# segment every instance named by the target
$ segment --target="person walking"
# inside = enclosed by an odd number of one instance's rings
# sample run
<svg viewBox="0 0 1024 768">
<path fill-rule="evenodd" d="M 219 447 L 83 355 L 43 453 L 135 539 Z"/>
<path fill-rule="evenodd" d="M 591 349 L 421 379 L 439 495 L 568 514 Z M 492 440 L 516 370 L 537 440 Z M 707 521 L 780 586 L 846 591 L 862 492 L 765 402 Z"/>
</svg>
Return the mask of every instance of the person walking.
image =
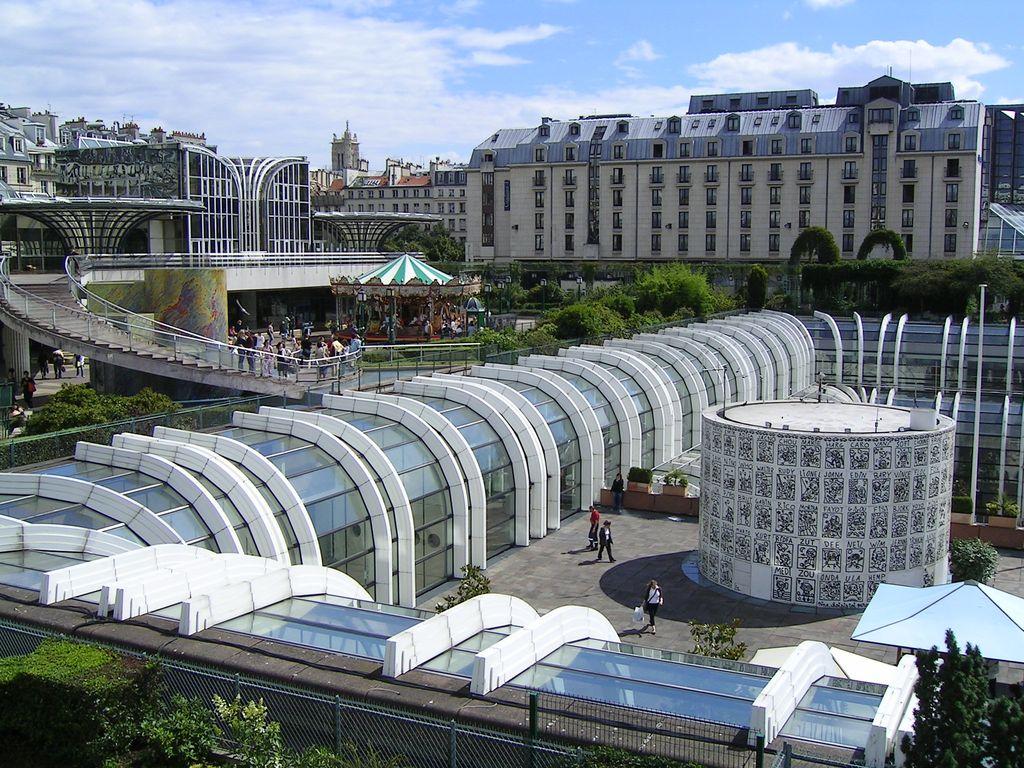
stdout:
<svg viewBox="0 0 1024 768">
<path fill-rule="evenodd" d="M 598 549 L 598 543 L 600 524 L 600 513 L 595 505 L 591 505 L 590 510 L 590 527 L 588 537 L 589 543 L 588 550 L 591 551 Z"/>
<path fill-rule="evenodd" d="M 32 401 L 36 388 L 36 383 L 28 371 L 24 371 L 21 381 L 21 387 L 23 399 L 27 408 L 32 409 L 33 405 Z"/>
<path fill-rule="evenodd" d="M 647 583 L 643 603 L 644 610 L 648 617 L 648 624 L 639 631 L 643 632 L 647 627 L 651 627 L 651 633 L 656 635 L 655 617 L 664 600 L 662 590 L 657 581 L 652 579 Z"/>
<path fill-rule="evenodd" d="M 65 368 L 65 362 L 64 355 L 61 349 L 58 348 L 53 351 L 52 356 L 52 361 L 55 379 L 62 379 Z"/>
<path fill-rule="evenodd" d="M 605 551 L 607 548 L 609 562 L 616 562 L 613 556 L 612 551 L 613 538 L 611 528 L 611 521 L 605 520 L 598 534 L 599 540 L 599 547 L 597 560 L 601 561 Z"/>
<path fill-rule="evenodd" d="M 624 484 L 621 472 L 617 472 L 612 484 L 611 489 L 613 496 L 613 510 L 616 512 L 621 512 L 622 508 L 623 495 L 624 491 Z"/>
<path fill-rule="evenodd" d="M 49 372 L 49 365 L 50 355 L 44 350 L 40 352 L 37 358 L 37 363 L 39 374 L 42 379 L 46 379 Z"/>
<path fill-rule="evenodd" d="M 80 378 L 84 378 L 85 374 L 85 360 L 84 356 L 80 354 L 76 354 L 74 358 L 74 362 L 76 373 L 76 377 Z"/>
</svg>

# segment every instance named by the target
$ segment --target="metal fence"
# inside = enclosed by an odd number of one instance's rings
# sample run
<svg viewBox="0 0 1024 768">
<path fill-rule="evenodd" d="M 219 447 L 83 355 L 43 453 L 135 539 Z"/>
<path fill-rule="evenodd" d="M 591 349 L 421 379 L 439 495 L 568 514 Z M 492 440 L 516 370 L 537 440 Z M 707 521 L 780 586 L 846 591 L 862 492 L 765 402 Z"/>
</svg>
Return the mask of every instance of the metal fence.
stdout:
<svg viewBox="0 0 1024 768">
<path fill-rule="evenodd" d="M 7 471 L 13 468 L 34 464 L 73 455 L 77 442 L 86 441 L 108 445 L 115 434 L 126 432 L 150 436 L 156 426 L 164 426 L 193 431 L 198 431 L 229 424 L 235 411 L 256 412 L 262 405 L 281 405 L 284 399 L 279 395 L 265 395 L 224 401 L 216 404 L 144 416 L 107 424 L 93 425 L 34 436 L 17 437 L 0 443 L 0 471 Z"/>
<path fill-rule="evenodd" d="M 212 705 L 214 695 L 230 701 L 238 695 L 244 701 L 264 701 L 270 719 L 280 723 L 283 740 L 288 748 L 299 752 L 316 746 L 341 752 L 348 743 L 367 751 L 370 747 L 381 757 L 394 760 L 404 768 L 567 768 L 584 765 L 584 753 L 579 749 L 491 729 L 481 728 L 401 710 L 349 700 L 345 698 L 284 685 L 247 675 L 231 674 L 205 666 L 159 657 L 150 658 L 159 665 L 163 696 L 168 699 L 176 694 Z M 46 630 L 0 619 L 0 657 L 28 654 L 47 637 L 60 636 Z M 101 643 L 96 644 L 130 656 L 143 657 L 137 650 Z"/>
<path fill-rule="evenodd" d="M 782 747 L 777 753 L 771 763 L 771 768 L 863 768 L 863 761 L 853 762 L 847 762 L 831 760 L 823 756 L 801 754 L 793 749 L 793 745 L 787 742 Z"/>
</svg>

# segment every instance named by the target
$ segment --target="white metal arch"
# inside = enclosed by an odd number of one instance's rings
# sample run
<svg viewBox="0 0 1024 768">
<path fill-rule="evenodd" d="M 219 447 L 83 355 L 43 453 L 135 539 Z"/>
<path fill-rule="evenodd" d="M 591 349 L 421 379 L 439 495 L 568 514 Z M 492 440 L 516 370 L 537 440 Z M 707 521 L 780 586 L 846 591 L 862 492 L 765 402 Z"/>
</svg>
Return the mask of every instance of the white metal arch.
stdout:
<svg viewBox="0 0 1024 768">
<path fill-rule="evenodd" d="M 500 439 L 510 457 L 516 489 L 515 504 L 515 539 L 518 546 L 528 546 L 530 536 L 545 529 L 546 474 L 542 464 L 542 453 L 536 438 L 531 442 L 522 442 L 515 430 L 503 416 L 500 409 L 478 395 L 444 382 L 400 381 L 395 382 L 395 391 L 400 394 L 438 397 L 460 405 L 467 406 L 487 422 Z"/>
<path fill-rule="evenodd" d="M 652 410 L 655 436 L 654 445 L 654 465 L 659 465 L 681 453 L 681 406 L 678 393 L 663 372 L 640 354 L 621 348 L 584 345 L 558 351 L 561 356 L 586 360 L 620 370 L 632 379 L 644 394 Z"/>
<path fill-rule="evenodd" d="M 471 688 L 471 692 L 476 695 L 484 695 L 503 685 L 565 644 L 590 639 L 619 643 L 619 637 L 607 618 L 594 609 L 578 606 L 563 606 L 553 610 L 480 652 L 475 657 Z"/>
<path fill-rule="evenodd" d="M 453 516 L 453 567 L 457 573 L 470 562 L 469 543 L 469 517 L 475 504 L 483 511 L 486 504 L 482 484 L 471 484 L 472 492 L 467 494 L 467 480 L 452 449 L 440 435 L 420 417 L 410 412 L 394 402 L 370 400 L 346 395 L 328 395 L 323 398 L 322 406 L 328 414 L 332 411 L 377 416 L 405 427 L 420 440 L 437 463 L 445 482 L 445 491 L 449 496 L 449 502 Z"/>
<path fill-rule="evenodd" d="M 1006 362 L 1006 393 L 1012 393 L 1013 355 L 1015 342 L 1016 324 L 1016 316 L 1010 318 L 1008 333 L 1007 355 Z"/>
<path fill-rule="evenodd" d="M 37 496 L 75 504 L 79 504 L 124 525 L 147 545 L 169 543 L 180 544 L 184 542 L 171 526 L 146 507 L 127 497 L 98 484 L 78 479 L 54 475 L 11 473 L 0 473 L 0 493 L 21 496 Z"/>
<path fill-rule="evenodd" d="M 720 320 L 712 320 L 704 326 L 732 338 L 746 351 L 748 359 L 753 359 L 757 365 L 757 377 L 755 386 L 759 391 L 759 397 L 764 400 L 774 399 L 774 393 L 777 388 L 775 363 L 770 351 L 762 342 L 737 323 Z"/>
<path fill-rule="evenodd" d="M 721 404 L 726 400 L 728 385 L 724 380 L 721 372 L 728 364 L 725 358 L 718 350 L 698 342 L 690 338 L 661 332 L 656 334 L 639 334 L 633 337 L 632 341 L 647 341 L 664 344 L 690 357 L 704 381 L 704 387 L 709 405 Z M 707 372 L 707 379 L 703 377 Z"/>
<path fill-rule="evenodd" d="M 757 323 L 751 315 L 738 315 L 711 322 L 725 326 L 737 326 L 755 339 L 761 345 L 768 350 L 776 374 L 769 390 L 770 399 L 783 399 L 793 393 L 793 361 L 783 339 L 765 322 Z"/>
<path fill-rule="evenodd" d="M 878 342 L 876 352 L 876 388 L 881 390 L 882 382 L 882 363 L 884 348 L 885 335 L 888 327 L 892 319 L 892 314 L 888 313 L 882 317 L 879 329 Z"/>
<path fill-rule="evenodd" d="M 236 411 L 233 416 L 235 426 L 277 434 L 290 435 L 315 445 L 325 451 L 348 475 L 362 499 L 369 516 L 374 549 L 374 588 L 379 602 L 392 603 L 398 600 L 392 589 L 392 573 L 394 566 L 392 555 L 392 529 L 386 505 L 372 474 L 359 457 L 354 454 L 344 443 L 317 425 L 295 420 Z M 400 594 L 415 594 L 411 562 L 404 563 L 400 561 L 398 567 Z"/>
<path fill-rule="evenodd" d="M 380 393 L 348 391 L 344 396 L 325 395 L 323 399 L 325 407 L 347 407 L 346 398 L 360 403 L 351 403 L 352 407 L 363 407 L 362 402 L 379 407 L 383 416 L 391 412 L 390 406 L 398 410 L 395 415 L 408 414 L 418 419 L 435 431 L 451 450 L 456 459 L 469 489 L 470 499 L 468 534 L 470 558 L 471 563 L 486 569 L 486 495 L 480 468 L 469 444 L 453 424 L 431 407 L 412 398 Z"/>
<path fill-rule="evenodd" d="M 948 352 L 948 344 L 951 328 L 952 316 L 946 316 L 943 328 L 940 358 L 940 371 L 939 384 L 938 388 L 940 392 L 945 391 L 946 377 L 946 371 Z"/>
<path fill-rule="evenodd" d="M 487 630 L 508 626 L 521 627 L 536 621 L 539 617 L 536 611 L 524 601 L 514 596 L 501 594 L 484 594 L 457 605 L 389 638 L 386 643 L 383 673 L 385 677 L 397 677 L 448 651 L 468 639 Z"/>
<path fill-rule="evenodd" d="M 350 576 L 334 569 L 320 566 L 295 565 L 275 570 L 248 580 L 228 584 L 203 595 L 195 596 L 182 603 L 179 634 L 187 636 L 212 626 L 292 597 L 324 595 L 367 601 L 373 601 L 367 591 Z"/>
<path fill-rule="evenodd" d="M 681 422 L 681 450 L 686 450 L 700 442 L 700 434 L 701 412 L 708 407 L 708 395 L 705 384 L 691 357 L 674 347 L 662 342 L 638 341 L 631 339 L 611 339 L 604 342 L 608 347 L 629 349 L 659 360 L 673 368 L 679 376 L 686 393 L 678 392 L 681 404 L 685 396 L 690 405 L 690 423 Z"/>
<path fill-rule="evenodd" d="M 495 404 L 508 403 L 513 407 L 510 412 L 502 411 L 507 420 L 518 420 L 519 416 L 526 420 L 536 435 L 543 452 L 547 481 L 547 506 L 546 530 L 542 535 L 546 535 L 548 530 L 558 530 L 561 524 L 560 493 L 560 462 L 557 445 L 545 419 L 530 401 L 513 388 L 503 383 L 487 380 L 479 380 L 466 376 L 455 376 L 448 374 L 435 374 L 430 378 L 451 382 L 456 386 L 463 387 L 485 398 L 496 394 Z"/>
<path fill-rule="evenodd" d="M 665 330 L 665 334 L 688 337 L 718 350 L 731 370 L 736 381 L 736 392 L 732 394 L 736 400 L 756 400 L 758 396 L 757 382 L 758 378 L 749 358 L 738 344 L 731 338 L 703 327 L 688 326 L 681 328 L 670 328 Z"/>
<path fill-rule="evenodd" d="M 580 454 L 582 475 L 581 482 L 581 497 L 589 503 L 597 499 L 603 483 L 604 446 L 600 425 L 591 406 L 577 389 L 557 375 L 542 376 L 526 369 L 503 365 L 489 364 L 484 366 L 475 366 L 470 370 L 474 377 L 503 381 L 513 381 L 535 387 L 556 402 L 568 416 L 580 445 Z"/>
<path fill-rule="evenodd" d="M 301 562 L 305 564 L 320 564 L 320 554 L 315 531 L 301 498 L 277 467 L 260 453 L 241 442 L 222 435 L 187 431 L 164 427 L 155 427 L 154 438 L 204 448 L 217 455 L 244 468 L 260 479 L 282 508 L 284 517 L 292 527 L 297 540 Z M 289 563 L 288 544 L 282 527 L 285 523 L 275 519 L 276 527 L 268 531 L 273 543 L 274 557 Z"/>
<path fill-rule="evenodd" d="M 858 313 L 854 311 L 853 315 L 855 322 L 857 341 L 856 376 L 856 382 L 859 387 L 863 385 L 864 346 L 864 332 L 862 316 Z"/>
<path fill-rule="evenodd" d="M 287 543 L 268 503 L 242 471 L 229 460 L 204 447 L 153 437 L 128 433 L 114 435 L 112 443 L 116 446 L 160 456 L 183 468 L 201 476 L 223 492 L 235 507 L 250 532 L 259 555 L 284 562 L 288 562 Z M 319 550 L 316 555 L 319 564 Z"/>
<path fill-rule="evenodd" d="M 399 565 L 399 593 L 397 599 L 400 605 L 414 608 L 416 600 L 415 567 L 415 526 L 408 496 L 398 473 L 381 448 L 356 427 L 326 413 L 317 411 L 300 411 L 262 406 L 258 413 L 268 417 L 307 422 L 335 437 L 342 442 L 361 467 L 371 469 L 380 479 L 390 501 L 396 529 L 391 532 L 397 537 Z M 341 457 L 332 454 L 336 461 Z M 349 469 L 344 463 L 342 468 Z"/>
<path fill-rule="evenodd" d="M 181 468 L 163 457 L 122 447 L 109 446 L 81 441 L 76 444 L 75 453 L 76 460 L 94 463 L 139 472 L 166 484 L 192 506 L 197 514 L 210 531 L 220 552 L 242 552 L 242 546 L 223 510 L 206 488 Z"/>
<path fill-rule="evenodd" d="M 802 341 L 803 358 L 805 362 L 804 373 L 804 378 L 798 382 L 797 390 L 810 385 L 813 382 L 816 370 L 815 351 L 813 340 L 806 326 L 791 314 L 769 310 L 763 310 L 757 315 L 772 317 L 790 326 L 797 334 Z"/>
<path fill-rule="evenodd" d="M 607 371 L 587 361 L 562 357 L 532 355 L 519 358 L 518 365 L 527 368 L 566 372 L 580 377 L 596 388 L 608 402 L 618 422 L 621 449 L 620 463 L 623 474 L 627 473 L 629 467 L 640 465 L 642 455 L 642 443 L 639 413 L 629 394 L 618 380 Z"/>
<path fill-rule="evenodd" d="M 816 310 L 813 317 L 823 320 L 829 328 L 832 335 L 835 351 L 836 378 L 835 383 L 839 384 L 843 384 L 843 359 L 844 359 L 842 338 L 839 329 L 835 320 L 830 314 Z M 881 353 L 879 350 L 879 366 L 881 358 Z"/>
<path fill-rule="evenodd" d="M 962 321 L 959 343 L 957 385 L 957 389 L 962 390 L 964 386 L 966 347 L 970 320 L 970 316 L 965 316 Z"/>
<path fill-rule="evenodd" d="M 812 354 L 808 355 L 804 338 L 792 324 L 782 319 L 774 313 L 766 311 L 735 316 L 750 327 L 764 329 L 766 335 L 775 338 L 784 352 L 788 374 L 787 392 L 791 394 L 803 389 L 808 381 L 813 378 L 814 359 Z"/>
<path fill-rule="evenodd" d="M 903 333 L 908 319 L 908 315 L 904 313 L 899 317 L 895 336 L 892 381 L 893 391 L 898 390 L 899 372 L 899 365 Z"/>
</svg>

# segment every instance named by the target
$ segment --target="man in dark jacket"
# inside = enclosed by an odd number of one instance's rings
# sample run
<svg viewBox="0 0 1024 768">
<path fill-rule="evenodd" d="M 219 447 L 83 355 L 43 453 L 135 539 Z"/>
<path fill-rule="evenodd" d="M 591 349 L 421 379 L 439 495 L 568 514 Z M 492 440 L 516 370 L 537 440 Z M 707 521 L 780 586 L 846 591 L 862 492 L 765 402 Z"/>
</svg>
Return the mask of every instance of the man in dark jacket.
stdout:
<svg viewBox="0 0 1024 768">
<path fill-rule="evenodd" d="M 609 562 L 616 562 L 612 553 L 612 547 L 613 541 L 611 527 L 611 521 L 606 520 L 599 532 L 599 547 L 597 560 L 601 562 L 604 551 L 607 549 Z"/>
<path fill-rule="evenodd" d="M 613 495 L 613 510 L 617 512 L 621 512 L 623 498 L 624 484 L 621 472 L 618 472 L 611 486 L 611 491 Z"/>
</svg>

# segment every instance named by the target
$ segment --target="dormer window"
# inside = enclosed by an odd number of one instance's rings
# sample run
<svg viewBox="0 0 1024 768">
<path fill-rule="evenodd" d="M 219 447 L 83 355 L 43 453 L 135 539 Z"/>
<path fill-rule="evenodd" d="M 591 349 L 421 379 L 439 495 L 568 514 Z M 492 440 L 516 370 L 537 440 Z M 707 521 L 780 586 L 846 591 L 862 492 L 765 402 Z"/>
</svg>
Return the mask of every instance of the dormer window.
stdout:
<svg viewBox="0 0 1024 768">
<path fill-rule="evenodd" d="M 791 129 L 799 129 L 801 126 L 801 115 L 796 112 L 791 112 L 787 117 L 787 127 Z"/>
<path fill-rule="evenodd" d="M 499 137 L 499 133 L 495 133 L 492 137 L 491 139 L 491 143 L 496 143 Z"/>
<path fill-rule="evenodd" d="M 538 132 L 540 137 L 550 137 L 550 128 L 548 124 L 542 124 L 539 128 Z"/>
<path fill-rule="evenodd" d="M 761 126 L 763 122 L 763 118 L 761 116 L 757 116 L 754 120 L 754 127 Z"/>
<path fill-rule="evenodd" d="M 710 119 L 708 125 L 708 129 L 712 129 L 715 127 L 716 121 L 715 119 Z"/>
<path fill-rule="evenodd" d="M 773 115 L 771 121 L 771 126 L 777 126 L 779 123 L 779 116 L 777 115 Z"/>
<path fill-rule="evenodd" d="M 577 158 L 576 155 L 576 146 L 570 145 L 566 146 L 564 151 L 565 161 L 570 162 L 575 162 Z"/>
<path fill-rule="evenodd" d="M 680 133 L 681 129 L 681 122 L 680 118 L 676 117 L 671 117 L 668 121 L 668 133 Z"/>
<path fill-rule="evenodd" d="M 737 115 L 728 115 L 726 123 L 726 130 L 731 131 L 739 131 L 740 127 L 740 117 Z"/>
<path fill-rule="evenodd" d="M 617 127 L 618 133 L 628 133 L 629 125 L 627 121 L 619 121 Z"/>
<path fill-rule="evenodd" d="M 962 120 L 964 117 L 964 109 L 960 106 L 955 106 L 950 109 L 949 116 L 951 120 Z"/>
<path fill-rule="evenodd" d="M 919 114 L 918 110 L 914 109 L 909 109 L 906 114 L 906 118 L 908 122 L 915 122 L 919 121 Z"/>
<path fill-rule="evenodd" d="M 692 121 L 691 125 L 691 129 L 695 129 L 699 128 L 700 120 L 696 119 Z"/>
<path fill-rule="evenodd" d="M 851 111 L 848 115 L 848 124 L 859 124 L 859 113 L 855 111 Z"/>
<path fill-rule="evenodd" d="M 816 124 L 820 123 L 820 114 L 814 114 L 812 117 L 812 124 Z"/>
<path fill-rule="evenodd" d="M 485 152 L 483 156 L 483 162 L 493 162 L 494 158 L 493 153 L 487 152 Z"/>
<path fill-rule="evenodd" d="M 580 125 L 576 123 L 572 123 L 569 127 L 569 135 L 574 136 L 580 136 Z"/>
</svg>

